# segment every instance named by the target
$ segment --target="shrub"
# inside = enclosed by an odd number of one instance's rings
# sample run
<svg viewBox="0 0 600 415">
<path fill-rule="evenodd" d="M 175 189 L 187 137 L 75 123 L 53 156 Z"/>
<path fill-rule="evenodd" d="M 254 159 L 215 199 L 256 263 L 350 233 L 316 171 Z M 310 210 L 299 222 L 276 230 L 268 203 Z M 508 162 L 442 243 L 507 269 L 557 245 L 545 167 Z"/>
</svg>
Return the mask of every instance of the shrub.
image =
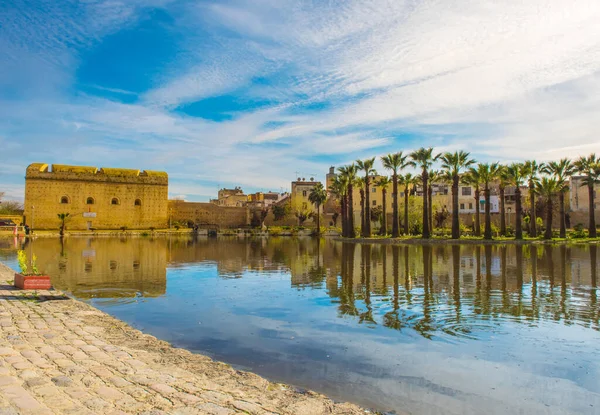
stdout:
<svg viewBox="0 0 600 415">
<path fill-rule="evenodd" d="M 18 264 L 22 275 L 40 275 L 36 264 L 37 260 L 37 256 L 33 253 L 30 264 L 28 264 L 27 256 L 24 250 L 19 250 L 17 256 L 18 260 Z"/>
<path fill-rule="evenodd" d="M 583 238 L 587 237 L 587 233 L 583 225 L 584 224 L 579 223 L 578 224 L 574 226 L 573 230 L 570 234 L 570 237 L 576 239 Z"/>
</svg>

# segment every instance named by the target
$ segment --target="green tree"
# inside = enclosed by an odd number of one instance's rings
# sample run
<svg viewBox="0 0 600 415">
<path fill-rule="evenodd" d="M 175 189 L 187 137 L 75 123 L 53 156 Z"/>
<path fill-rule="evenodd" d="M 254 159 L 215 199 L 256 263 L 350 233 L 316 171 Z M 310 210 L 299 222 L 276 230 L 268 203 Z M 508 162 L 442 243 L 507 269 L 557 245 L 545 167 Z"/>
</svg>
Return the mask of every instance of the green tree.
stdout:
<svg viewBox="0 0 600 415">
<path fill-rule="evenodd" d="M 381 176 L 375 181 L 376 186 L 380 187 L 382 191 L 382 211 L 381 226 L 381 230 L 380 234 L 385 235 L 387 234 L 387 206 L 386 208 L 387 200 L 387 189 L 392 180 L 387 176 Z"/>
<path fill-rule="evenodd" d="M 526 178 L 526 173 L 523 164 L 517 163 L 513 163 L 507 167 L 507 177 L 510 184 L 515 187 L 516 207 L 515 235 L 515 239 L 519 240 L 523 238 L 522 229 L 522 211 L 521 188 Z"/>
<path fill-rule="evenodd" d="M 322 183 L 318 182 L 312 189 L 309 194 L 308 198 L 311 203 L 315 205 L 317 212 L 316 211 L 317 225 L 317 235 L 320 235 L 320 206 L 326 201 L 327 197 L 327 193 Z"/>
<path fill-rule="evenodd" d="M 344 177 L 340 175 L 336 175 L 333 180 L 328 191 L 339 200 L 342 219 L 342 235 L 346 236 L 347 232 L 346 226 L 347 224 L 347 185 Z"/>
<path fill-rule="evenodd" d="M 475 163 L 474 159 L 470 158 L 470 152 L 457 151 L 453 153 L 447 152 L 441 157 L 443 173 L 448 181 L 452 183 L 452 239 L 460 239 L 459 201 L 459 184 L 463 175 L 465 170 Z"/>
<path fill-rule="evenodd" d="M 409 234 L 409 198 L 411 190 L 415 187 L 419 180 L 419 176 L 414 176 L 410 173 L 406 173 L 405 175 L 399 175 L 399 183 L 404 186 L 404 221 L 403 219 L 404 234 L 407 235 Z"/>
<path fill-rule="evenodd" d="M 64 233 L 67 220 L 70 218 L 70 214 L 68 213 L 60 213 L 56 215 L 58 216 L 58 218 L 61 222 L 60 231 L 60 235 L 61 237 L 64 236 Z"/>
<path fill-rule="evenodd" d="M 545 205 L 546 213 L 545 228 L 544 239 L 552 239 L 552 227 L 553 205 L 553 196 L 557 193 L 561 191 L 561 187 L 558 182 L 556 178 L 552 177 L 542 177 L 541 180 L 536 181 L 536 192 L 545 198 Z"/>
<path fill-rule="evenodd" d="M 588 229 L 589 237 L 593 238 L 597 237 L 596 225 L 594 211 L 594 184 L 597 183 L 600 177 L 600 159 L 597 158 L 596 154 L 592 153 L 587 157 L 582 156 L 577 160 L 575 162 L 575 167 L 579 173 L 583 175 L 582 186 L 587 186 L 588 190 L 589 206 L 588 205 L 589 216 Z"/>
<path fill-rule="evenodd" d="M 371 191 L 370 186 L 370 176 L 376 174 L 376 172 L 373 168 L 375 157 L 363 160 L 357 160 L 356 164 L 359 170 L 365 172 L 364 181 L 365 196 L 364 221 L 364 230 L 360 229 L 364 237 L 371 237 L 370 202 L 370 195 Z"/>
<path fill-rule="evenodd" d="M 538 174 L 539 174 L 544 165 L 543 163 L 539 164 L 534 160 L 529 160 L 524 163 L 524 169 L 528 184 L 529 189 L 530 205 L 530 212 L 529 232 L 530 236 L 535 237 L 537 236 L 535 195 L 536 193 L 536 184 L 539 180 Z"/>
<path fill-rule="evenodd" d="M 431 234 L 429 224 L 429 216 L 428 195 L 427 188 L 428 190 L 428 171 L 436 160 L 440 157 L 440 154 L 434 155 L 432 147 L 426 148 L 423 147 L 409 154 L 412 160 L 411 165 L 420 168 L 422 172 L 421 175 L 421 180 L 423 188 L 423 225 L 422 238 L 430 238 Z"/>
<path fill-rule="evenodd" d="M 507 167 L 504 165 L 499 165 L 498 177 L 499 183 L 500 212 L 500 233 L 502 236 L 506 236 L 507 230 L 506 224 L 505 199 L 505 188 L 511 183 L 508 176 Z"/>
<path fill-rule="evenodd" d="M 576 171 L 575 165 L 567 158 L 563 158 L 557 162 L 553 161 L 546 164 L 543 169 L 544 172 L 551 175 L 556 179 L 557 185 L 559 188 L 558 194 L 559 198 L 560 234 L 560 238 L 566 238 L 565 205 L 565 194 L 569 189 L 569 179 Z"/>
<path fill-rule="evenodd" d="M 442 180 L 443 180 L 443 177 L 438 170 L 430 170 L 428 173 L 428 183 L 427 192 L 429 211 L 428 213 L 429 217 L 428 219 L 429 223 L 429 227 L 430 231 L 433 231 L 433 206 L 432 202 L 433 184 Z"/>
<path fill-rule="evenodd" d="M 484 195 L 485 201 L 484 212 L 484 219 L 485 223 L 484 228 L 484 239 L 492 239 L 491 216 L 491 198 L 490 183 L 497 179 L 500 172 L 500 167 L 499 163 L 480 163 L 478 166 L 479 177 L 480 181 L 484 186 Z"/>
<path fill-rule="evenodd" d="M 476 209 L 474 225 L 474 232 L 475 236 L 481 236 L 480 215 L 480 196 L 481 188 L 480 186 L 482 182 L 480 174 L 479 168 L 471 167 L 468 172 L 468 173 L 463 176 L 463 183 L 470 186 L 474 188 L 475 209 Z"/>
<path fill-rule="evenodd" d="M 365 237 L 365 231 L 366 227 L 365 222 L 366 222 L 365 207 L 365 195 L 364 182 L 364 178 L 360 177 L 356 177 L 355 185 L 359 187 L 360 203 L 360 212 L 361 224 L 361 228 L 360 232 L 362 237 Z"/>
<path fill-rule="evenodd" d="M 384 168 L 392 171 L 392 176 L 393 190 L 392 196 L 393 200 L 392 204 L 393 208 L 392 237 L 396 239 L 399 235 L 399 226 L 398 181 L 399 172 L 412 164 L 408 160 L 408 156 L 403 154 L 401 151 L 396 153 L 390 154 L 380 157 Z"/>
<path fill-rule="evenodd" d="M 357 178 L 357 170 L 356 165 L 352 164 L 350 165 L 341 167 L 338 170 L 342 179 L 346 184 L 346 193 L 347 197 L 346 204 L 347 207 L 346 212 L 347 216 L 346 221 L 346 227 L 347 233 L 343 236 L 353 238 L 357 235 L 355 234 L 354 221 L 353 198 L 353 192 L 354 184 Z"/>
</svg>

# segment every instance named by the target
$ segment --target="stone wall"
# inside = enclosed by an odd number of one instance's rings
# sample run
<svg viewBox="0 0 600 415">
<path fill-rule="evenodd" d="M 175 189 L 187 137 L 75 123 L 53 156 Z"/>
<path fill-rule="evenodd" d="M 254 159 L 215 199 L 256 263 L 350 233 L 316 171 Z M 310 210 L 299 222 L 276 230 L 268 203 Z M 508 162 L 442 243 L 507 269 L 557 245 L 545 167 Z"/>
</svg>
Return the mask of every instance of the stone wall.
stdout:
<svg viewBox="0 0 600 415">
<path fill-rule="evenodd" d="M 26 173 L 24 217 L 27 224 L 34 229 L 58 229 L 60 225 L 58 213 L 69 213 L 70 217 L 67 223 L 67 229 L 75 230 L 96 229 L 117 229 L 124 227 L 131 229 L 166 228 L 167 224 L 168 176 L 163 172 L 77 166 L 53 165 L 51 171 L 47 164 L 36 163 L 29 166 Z"/>
<path fill-rule="evenodd" d="M 219 206 L 211 203 L 195 202 L 189 202 L 177 200 L 170 200 L 168 204 L 171 220 L 185 223 L 192 222 L 200 226 L 211 226 L 217 228 L 235 228 L 248 226 L 250 223 L 250 215 L 248 207 L 231 207 Z"/>
</svg>

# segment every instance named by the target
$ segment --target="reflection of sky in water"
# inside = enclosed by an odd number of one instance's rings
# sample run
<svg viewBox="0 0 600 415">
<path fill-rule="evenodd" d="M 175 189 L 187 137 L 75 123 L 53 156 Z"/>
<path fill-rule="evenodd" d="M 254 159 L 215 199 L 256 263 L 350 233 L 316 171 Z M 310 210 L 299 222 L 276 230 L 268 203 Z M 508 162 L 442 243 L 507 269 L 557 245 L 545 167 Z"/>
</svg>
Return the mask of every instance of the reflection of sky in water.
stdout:
<svg viewBox="0 0 600 415">
<path fill-rule="evenodd" d="M 476 252 L 464 246 L 461 252 L 461 281 L 453 280 L 451 251 L 436 251 L 432 259 L 432 281 L 426 286 L 423 277 L 423 260 L 417 247 L 411 247 L 410 290 L 406 291 L 403 250 L 399 251 L 398 288 L 394 290 L 393 266 L 386 267 L 386 285 L 382 281 L 382 256 L 365 257 L 372 267 L 363 269 L 360 249 L 352 254 L 352 278 L 344 280 L 339 268 L 345 257 L 329 257 L 334 246 L 328 242 L 320 253 L 327 277 L 311 281 L 305 266 L 314 262 L 315 251 L 289 242 L 278 254 L 290 269 L 270 264 L 271 252 L 250 252 L 246 261 L 261 264 L 250 271 L 238 257 L 224 264 L 212 245 L 201 246 L 194 259 L 168 261 L 164 295 L 149 297 L 115 292 L 111 297 L 111 287 L 87 285 L 89 291 L 99 290 L 90 303 L 177 346 L 204 353 L 277 380 L 324 392 L 338 399 L 349 400 L 377 409 L 429 414 L 499 414 L 516 413 L 533 414 L 596 413 L 600 411 L 598 306 L 589 283 L 589 253 L 570 249 L 568 260 L 562 266 L 555 251 L 544 252 L 535 260 L 538 274 L 535 286 L 531 280 L 532 257 L 523 255 L 522 277 L 516 277 L 514 253 L 509 251 L 505 269 L 498 249 L 494 248 L 487 274 L 485 250 L 480 250 L 481 273 L 476 272 Z M 549 255 L 554 256 L 554 276 L 547 267 Z M 235 244 L 224 251 L 237 256 L 239 244 Z M 402 327 L 398 330 L 383 326 L 385 321 Z M 394 298 L 398 304 L 398 318 L 394 317 Z M 347 304 L 348 295 L 354 298 L 354 308 Z M 366 293 L 366 278 L 374 287 Z M 350 310 L 357 315 L 342 315 L 341 310 Z M 563 269 L 570 283 L 562 284 Z M 191 248 L 180 247 L 182 256 Z M 387 260 L 394 258 L 388 246 Z M 351 291 L 343 290 L 351 280 Z"/>
</svg>

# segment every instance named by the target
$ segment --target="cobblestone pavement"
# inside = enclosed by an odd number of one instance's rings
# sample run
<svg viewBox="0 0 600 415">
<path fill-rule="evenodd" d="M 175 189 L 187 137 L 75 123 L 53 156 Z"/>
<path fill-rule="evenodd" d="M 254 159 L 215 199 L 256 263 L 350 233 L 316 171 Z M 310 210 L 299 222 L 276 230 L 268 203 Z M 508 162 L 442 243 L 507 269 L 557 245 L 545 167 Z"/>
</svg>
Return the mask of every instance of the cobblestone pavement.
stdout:
<svg viewBox="0 0 600 415">
<path fill-rule="evenodd" d="M 8 286 L 0 286 L 0 414 L 153 414 L 211 414 L 218 415 L 241 414 L 364 414 L 366 411 L 354 405 L 334 402 L 322 395 L 311 392 L 300 392 L 289 386 L 270 382 L 254 374 L 238 371 L 223 363 L 216 362 L 207 357 L 172 347 L 168 344 L 132 328 L 126 324 L 86 304 L 68 298 L 56 291 L 25 291 L 13 290 Z"/>
</svg>

